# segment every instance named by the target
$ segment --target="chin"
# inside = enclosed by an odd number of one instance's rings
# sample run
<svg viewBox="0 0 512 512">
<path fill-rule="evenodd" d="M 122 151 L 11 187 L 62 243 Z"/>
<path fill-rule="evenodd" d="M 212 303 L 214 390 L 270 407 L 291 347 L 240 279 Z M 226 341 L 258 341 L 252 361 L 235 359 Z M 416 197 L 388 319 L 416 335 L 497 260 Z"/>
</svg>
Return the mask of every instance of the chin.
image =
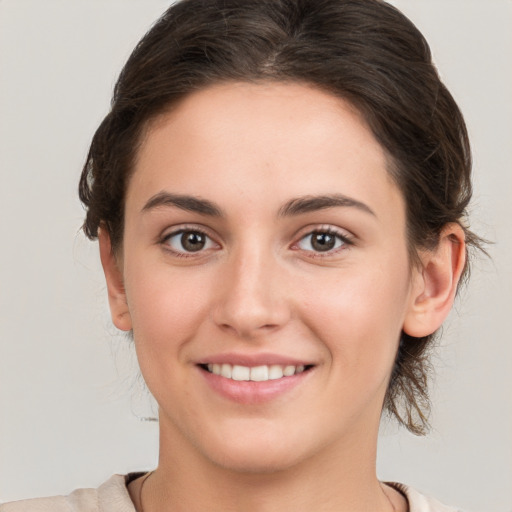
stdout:
<svg viewBox="0 0 512 512">
<path fill-rule="evenodd" d="M 314 452 L 314 447 L 307 447 L 304 436 L 294 436 L 290 428 L 285 435 L 280 429 L 264 429 L 260 427 L 251 429 L 239 429 L 231 435 L 220 436 L 209 443 L 202 443 L 203 454 L 216 465 L 225 469 L 240 473 L 257 474 L 266 474 L 284 471 L 299 464 L 303 460 L 307 459 L 310 452 Z"/>
</svg>

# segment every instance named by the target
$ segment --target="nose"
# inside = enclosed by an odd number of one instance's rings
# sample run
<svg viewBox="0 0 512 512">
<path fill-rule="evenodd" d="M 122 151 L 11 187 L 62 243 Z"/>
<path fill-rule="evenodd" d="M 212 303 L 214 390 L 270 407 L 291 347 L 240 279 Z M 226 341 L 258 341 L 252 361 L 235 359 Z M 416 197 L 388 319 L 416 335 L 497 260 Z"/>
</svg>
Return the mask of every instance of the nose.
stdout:
<svg viewBox="0 0 512 512">
<path fill-rule="evenodd" d="M 278 329 L 285 325 L 290 318 L 290 304 L 288 300 L 283 272 L 275 256 L 270 250 L 252 244 L 231 254 L 225 263 L 220 280 L 216 303 L 213 309 L 213 320 L 222 330 L 230 332 L 238 337 L 248 339 L 255 339 Z"/>
</svg>

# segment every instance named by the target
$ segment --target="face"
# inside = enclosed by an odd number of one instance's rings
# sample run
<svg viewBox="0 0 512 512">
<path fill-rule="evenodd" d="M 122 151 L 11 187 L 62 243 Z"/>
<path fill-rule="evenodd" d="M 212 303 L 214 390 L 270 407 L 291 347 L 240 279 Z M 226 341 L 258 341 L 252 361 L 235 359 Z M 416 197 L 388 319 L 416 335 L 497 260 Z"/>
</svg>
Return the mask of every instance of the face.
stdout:
<svg viewBox="0 0 512 512">
<path fill-rule="evenodd" d="M 162 440 L 198 459 L 242 471 L 266 471 L 280 469 L 364 443 L 376 437 L 383 400 L 402 329 L 414 301 L 413 272 L 408 261 L 404 200 L 386 170 L 386 155 L 356 111 L 346 102 L 313 88 L 296 84 L 218 84 L 192 95 L 151 125 L 142 144 L 127 193 L 123 250 L 118 260 L 121 283 L 118 302 L 111 300 L 114 321 L 119 328 L 132 330 L 143 376 L 159 404 Z"/>
</svg>

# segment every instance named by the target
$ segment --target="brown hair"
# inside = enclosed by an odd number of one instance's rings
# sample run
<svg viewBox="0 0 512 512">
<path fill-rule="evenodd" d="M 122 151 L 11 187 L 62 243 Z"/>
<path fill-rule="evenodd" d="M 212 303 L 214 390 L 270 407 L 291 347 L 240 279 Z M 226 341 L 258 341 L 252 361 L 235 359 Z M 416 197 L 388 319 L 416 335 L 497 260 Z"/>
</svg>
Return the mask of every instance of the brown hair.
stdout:
<svg viewBox="0 0 512 512">
<path fill-rule="evenodd" d="M 418 248 L 435 247 L 442 228 L 449 222 L 458 222 L 464 228 L 468 245 L 479 245 L 479 239 L 468 230 L 463 220 L 471 195 L 471 155 L 465 123 L 455 101 L 440 80 L 432 61 L 428 44 L 416 27 L 399 11 L 382 0 L 183 0 L 169 8 L 138 44 L 123 69 L 115 87 L 110 111 L 95 133 L 80 181 L 79 194 L 87 212 L 83 230 L 90 239 L 96 238 L 100 224 L 110 235 L 114 251 L 121 249 L 123 233 L 124 198 L 142 132 L 150 120 L 190 93 L 216 83 L 228 81 L 288 81 L 312 84 L 352 103 L 361 113 L 389 157 L 389 172 L 405 197 L 411 261 L 415 261 Z M 403 333 L 385 401 L 385 408 L 412 432 L 420 434 L 426 431 L 429 401 L 427 392 L 428 354 L 435 335 L 415 339 Z"/>
</svg>

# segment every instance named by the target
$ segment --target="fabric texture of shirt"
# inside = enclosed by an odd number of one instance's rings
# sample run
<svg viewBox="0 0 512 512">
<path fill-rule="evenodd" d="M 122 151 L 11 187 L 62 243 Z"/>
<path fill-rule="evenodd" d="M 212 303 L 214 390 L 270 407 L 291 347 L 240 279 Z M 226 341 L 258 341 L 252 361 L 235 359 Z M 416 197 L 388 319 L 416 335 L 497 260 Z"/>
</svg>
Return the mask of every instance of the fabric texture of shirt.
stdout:
<svg viewBox="0 0 512 512">
<path fill-rule="evenodd" d="M 133 476 L 114 475 L 97 489 L 79 489 L 66 496 L 60 496 L 44 498 L 38 498 L 13 502 L 0 505 L 0 512 L 137 512 L 128 493 L 127 482 L 132 480 Z M 427 497 L 410 487 L 403 484 L 393 483 L 387 483 L 406 496 L 409 504 L 409 512 L 463 512 L 459 509 L 444 505 L 432 498 Z"/>
</svg>

